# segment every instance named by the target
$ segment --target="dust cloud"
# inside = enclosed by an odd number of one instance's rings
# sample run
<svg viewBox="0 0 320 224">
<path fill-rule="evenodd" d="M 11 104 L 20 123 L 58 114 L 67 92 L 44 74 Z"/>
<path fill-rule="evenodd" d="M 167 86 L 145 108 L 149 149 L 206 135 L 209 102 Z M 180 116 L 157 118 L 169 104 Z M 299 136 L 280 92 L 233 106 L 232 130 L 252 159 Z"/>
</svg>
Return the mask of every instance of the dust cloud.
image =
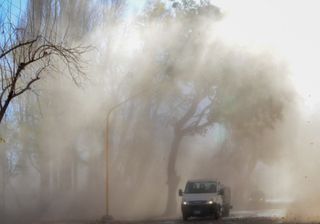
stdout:
<svg viewBox="0 0 320 224">
<path fill-rule="evenodd" d="M 216 6 L 208 7 L 172 8 L 172 1 L 156 4 L 141 4 L 131 3 L 114 8 L 109 5 L 90 6 L 93 11 L 95 6 L 103 16 L 82 36 L 69 40 L 74 43 L 82 43 L 95 47 L 84 56 L 86 77 L 80 77 L 80 86 L 76 86 L 68 76 L 52 74 L 35 85 L 39 98 L 31 93 L 15 104 L 5 126 L 1 127 L 0 133 L 7 141 L 1 145 L 5 161 L 1 169 L 6 169 L 2 176 L 2 209 L 8 221 L 13 217 L 27 217 L 31 220 L 97 219 L 105 215 L 105 150 L 107 115 L 113 107 L 109 122 L 109 212 L 116 219 L 143 219 L 161 217 L 166 208 L 168 189 L 168 176 L 173 172 L 176 176 L 179 188 L 183 188 L 186 181 L 193 178 L 216 178 L 232 188 L 232 202 L 235 210 L 246 208 L 250 194 L 261 190 L 270 201 L 277 199 L 284 202 L 289 219 L 316 219 L 320 195 L 317 190 L 320 183 L 317 158 L 319 154 L 317 133 L 320 127 L 316 106 L 311 110 L 305 110 L 313 101 L 306 106 L 300 83 L 304 75 L 310 79 L 314 78 L 314 73 L 300 74 L 302 68 L 309 64 L 299 63 L 306 55 L 296 56 L 304 43 L 294 39 L 288 42 L 296 28 L 289 22 L 293 17 L 301 29 L 303 25 L 299 21 L 307 12 L 297 18 L 295 9 L 285 11 L 288 1 L 280 1 L 280 8 L 274 13 L 261 13 L 267 4 L 269 10 L 278 3 L 260 0 L 238 2 L 234 8 L 233 3 L 216 1 Z M 194 112 L 181 128 L 181 140 L 174 163 L 174 170 L 168 170 L 168 161 L 172 159 L 172 143 L 177 135 L 177 125 L 193 106 L 197 104 Z M 65 16 L 58 24 L 62 30 L 78 33 L 76 21 L 70 21 Z M 178 207 L 173 215 L 180 215 Z M 69 7 L 66 14 L 73 10 Z"/>
<path fill-rule="evenodd" d="M 295 91 L 293 97 L 294 103 L 287 107 L 286 115 L 271 134 L 276 138 L 267 140 L 267 145 L 276 140 L 276 146 L 269 145 L 269 151 L 275 150 L 276 154 L 270 154 L 274 157 L 266 163 L 258 162 L 252 174 L 254 185 L 265 193 L 266 197 L 277 206 L 282 203 L 287 210 L 287 220 L 306 221 L 319 221 L 317 210 L 320 206 L 316 199 L 320 196 L 317 192 L 319 181 L 317 174 L 319 164 L 316 159 L 319 152 L 316 139 L 319 122 L 317 117 L 319 113 L 319 89 L 316 79 L 319 69 L 315 60 L 319 51 L 320 44 L 318 40 L 319 32 L 314 29 L 318 24 L 319 19 L 315 9 L 320 4 L 316 1 L 309 1 L 305 2 L 299 1 L 248 1 L 240 1 L 238 5 L 230 1 L 217 1 L 227 9 L 228 18 L 221 25 L 220 29 L 225 40 L 232 46 L 248 47 L 254 51 L 263 50 L 269 52 L 277 58 L 283 60 L 287 68 L 287 73 Z M 260 147 L 264 145 L 262 140 Z M 270 157 L 266 153 L 265 158 Z"/>
</svg>

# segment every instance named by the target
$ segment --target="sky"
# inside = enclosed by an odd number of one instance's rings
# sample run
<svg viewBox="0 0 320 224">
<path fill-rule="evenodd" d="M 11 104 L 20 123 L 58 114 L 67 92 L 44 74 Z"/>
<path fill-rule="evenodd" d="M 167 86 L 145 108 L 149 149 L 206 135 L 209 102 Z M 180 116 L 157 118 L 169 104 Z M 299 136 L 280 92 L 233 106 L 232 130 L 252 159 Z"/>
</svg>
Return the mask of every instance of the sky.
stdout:
<svg viewBox="0 0 320 224">
<path fill-rule="evenodd" d="M 291 80 L 297 92 L 298 100 L 301 104 L 301 109 L 307 114 L 311 114 L 318 111 L 320 107 L 320 89 L 318 84 L 320 71 L 318 64 L 318 60 L 320 52 L 320 30 L 316 27 L 319 27 L 320 17 L 318 10 L 320 5 L 320 1 L 316 0 L 217 0 L 211 0 L 211 2 L 221 8 L 225 16 L 218 29 L 218 34 L 223 41 L 232 45 L 257 52 L 268 52 L 287 66 Z M 146 1 L 144 0 L 128 0 L 133 12 L 137 12 L 142 8 Z"/>
<path fill-rule="evenodd" d="M 222 39 L 226 42 L 255 50 L 268 51 L 275 56 L 287 64 L 293 84 L 296 88 L 304 112 L 308 113 L 313 113 L 319 110 L 320 102 L 320 95 L 319 80 L 320 69 L 318 60 L 320 52 L 320 30 L 318 29 L 320 20 L 320 15 L 318 11 L 320 5 L 320 1 L 314 0 L 243 0 L 239 1 L 229 0 L 214 0 L 213 2 L 222 8 L 226 15 L 224 20 L 220 25 L 220 34 Z"/>
<path fill-rule="evenodd" d="M 224 19 L 220 24 L 219 31 L 220 38 L 230 44 L 252 49 L 257 51 L 262 50 L 269 51 L 288 65 L 291 77 L 306 113 L 312 113 L 317 110 L 320 105 L 320 89 L 318 85 L 320 70 L 317 59 L 318 60 L 320 52 L 320 34 L 318 21 L 320 21 L 320 16 L 317 10 L 320 6 L 320 2 L 316 0 L 236 0 L 212 0 L 213 3 L 221 8 L 226 15 Z M 15 23 L 25 8 L 28 0 L 0 0 L 0 13 L 1 17 L 8 16 L 8 11 L 4 9 L 11 9 L 11 18 Z M 128 0 L 133 13 L 138 12 L 142 8 L 146 1 L 144 0 Z"/>
<path fill-rule="evenodd" d="M 0 17 L 8 17 L 9 15 L 10 21 L 14 21 L 15 24 L 17 22 L 19 17 L 21 17 L 23 13 L 26 8 L 27 4 L 27 0 L 0 0 Z"/>
</svg>

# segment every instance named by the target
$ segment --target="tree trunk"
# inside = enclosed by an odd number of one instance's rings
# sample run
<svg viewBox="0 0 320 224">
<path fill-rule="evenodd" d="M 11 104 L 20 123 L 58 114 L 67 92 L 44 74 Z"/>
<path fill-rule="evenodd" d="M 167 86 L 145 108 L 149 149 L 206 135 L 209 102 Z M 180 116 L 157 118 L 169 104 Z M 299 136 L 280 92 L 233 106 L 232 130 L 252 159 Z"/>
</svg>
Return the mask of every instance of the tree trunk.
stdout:
<svg viewBox="0 0 320 224">
<path fill-rule="evenodd" d="M 39 161 L 40 179 L 40 194 L 39 203 L 39 209 L 40 213 L 41 213 L 45 212 L 49 205 L 50 191 L 50 171 L 49 162 L 46 156 L 44 154 L 47 152 L 41 152 L 42 155 Z"/>
<path fill-rule="evenodd" d="M 5 103 L 1 109 L 0 112 L 0 125 L 3 119 L 5 114 L 10 102 L 11 101 L 7 99 Z"/>
<path fill-rule="evenodd" d="M 68 191 L 72 190 L 72 163 L 73 161 L 72 148 L 67 148 L 66 150 L 65 148 L 63 155 L 60 155 L 60 162 L 61 162 L 59 171 L 59 175 L 60 181 L 59 179 L 60 187 L 60 193 L 71 193 Z"/>
<path fill-rule="evenodd" d="M 72 157 L 73 155 L 72 162 L 72 186 L 73 192 L 77 192 L 78 178 L 78 159 L 76 153 L 76 152 L 74 149 L 73 152 Z"/>
<path fill-rule="evenodd" d="M 178 204 L 177 201 L 177 196 L 179 180 L 180 179 L 178 175 L 177 174 L 175 166 L 176 164 L 178 152 L 179 147 L 183 137 L 179 132 L 177 129 L 175 132 L 173 141 L 172 141 L 167 170 L 167 175 L 168 195 L 166 207 L 164 214 L 165 216 L 169 216 L 176 215 L 177 211 Z"/>
<path fill-rule="evenodd" d="M 0 202 L 0 221 L 7 222 L 5 221 L 6 215 L 6 203 L 5 199 L 6 199 L 5 195 L 6 185 L 6 164 L 5 155 L 4 151 L 0 151 L 1 167 L 2 168 L 1 173 L 0 182 L 1 180 Z"/>
</svg>

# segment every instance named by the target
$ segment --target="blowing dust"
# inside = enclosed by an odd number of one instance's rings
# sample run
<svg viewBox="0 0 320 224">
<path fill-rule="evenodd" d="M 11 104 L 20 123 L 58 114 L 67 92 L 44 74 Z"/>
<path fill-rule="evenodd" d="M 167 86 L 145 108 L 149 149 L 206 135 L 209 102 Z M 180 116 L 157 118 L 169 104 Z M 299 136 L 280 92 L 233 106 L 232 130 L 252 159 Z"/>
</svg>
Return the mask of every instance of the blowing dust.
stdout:
<svg viewBox="0 0 320 224">
<path fill-rule="evenodd" d="M 36 89 L 40 96 L 26 95 L 22 102 L 29 106 L 24 112 L 27 119 L 16 130 L 17 124 L 9 124 L 0 133 L 8 141 L 0 146 L 7 152 L 5 157 L 22 167 L 23 172 L 15 176 L 2 177 L 6 216 L 17 214 L 39 220 L 83 219 L 95 219 L 105 215 L 105 141 L 109 138 L 109 212 L 116 219 L 144 219 L 164 216 L 170 191 L 174 190 L 175 202 L 179 201 L 177 190 L 184 187 L 186 180 L 196 178 L 215 178 L 231 188 L 234 210 L 245 209 L 251 193 L 262 190 L 267 200 L 282 201 L 287 212 L 287 219 L 318 220 L 319 198 L 319 142 L 317 136 L 320 126 L 318 103 L 319 90 L 314 79 L 319 70 L 316 65 L 315 53 L 320 47 L 318 39 L 311 36 L 315 31 L 304 26 L 309 24 L 315 27 L 314 12 L 315 1 L 294 3 L 287 1 L 254 1 L 246 0 L 239 3 L 224 1 L 213 2 L 219 7 L 201 8 L 195 13 L 190 9 L 172 9 L 169 1 L 160 10 L 156 4 L 134 5 L 141 8 L 139 12 L 132 10 L 118 12 L 108 5 L 97 5 L 106 16 L 81 38 L 74 41 L 95 47 L 85 55 L 84 77 L 79 88 L 66 76 L 53 74 L 37 84 Z M 65 17 L 59 24 L 62 30 L 69 28 Z M 169 212 L 173 216 L 180 216 L 178 206 Z M 106 133 L 107 115 L 112 107 L 108 131 Z M 168 187 L 172 181 L 177 181 L 177 189 Z M 110 19 L 111 15 L 120 15 L 120 19 Z"/>
</svg>

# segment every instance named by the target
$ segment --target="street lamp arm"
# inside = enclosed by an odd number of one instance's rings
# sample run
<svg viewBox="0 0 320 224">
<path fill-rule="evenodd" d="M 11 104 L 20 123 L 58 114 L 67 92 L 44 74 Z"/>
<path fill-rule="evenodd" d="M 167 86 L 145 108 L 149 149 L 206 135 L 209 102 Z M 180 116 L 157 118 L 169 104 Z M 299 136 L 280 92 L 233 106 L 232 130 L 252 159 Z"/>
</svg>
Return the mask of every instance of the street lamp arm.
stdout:
<svg viewBox="0 0 320 224">
<path fill-rule="evenodd" d="M 122 105 L 126 103 L 134 98 L 138 96 L 147 90 L 145 89 L 129 97 L 123 101 L 119 102 L 121 103 L 116 104 L 109 109 L 107 116 L 107 121 L 109 117 L 113 111 Z"/>
</svg>

